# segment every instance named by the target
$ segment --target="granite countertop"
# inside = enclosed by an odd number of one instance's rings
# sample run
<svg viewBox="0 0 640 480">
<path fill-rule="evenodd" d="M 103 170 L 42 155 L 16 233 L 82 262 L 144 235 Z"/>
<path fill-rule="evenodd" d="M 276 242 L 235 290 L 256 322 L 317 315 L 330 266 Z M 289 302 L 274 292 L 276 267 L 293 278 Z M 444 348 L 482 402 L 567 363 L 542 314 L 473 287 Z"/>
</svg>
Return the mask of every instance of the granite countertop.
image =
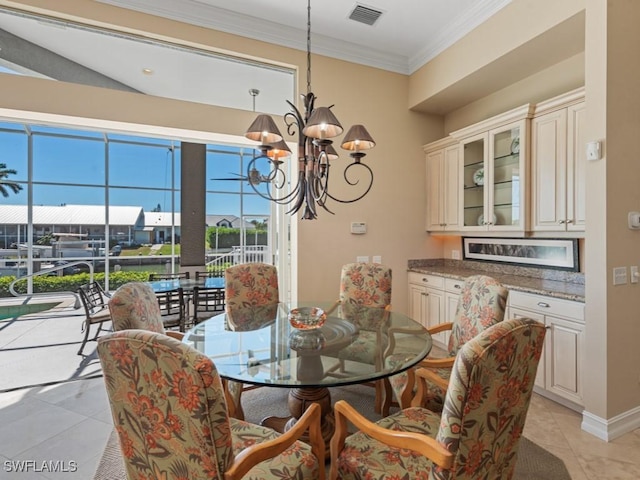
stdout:
<svg viewBox="0 0 640 480">
<path fill-rule="evenodd" d="M 471 275 L 486 274 L 501 282 L 505 287 L 511 290 L 543 295 L 572 301 L 585 302 L 585 287 L 583 282 L 564 281 L 560 279 L 550 279 L 543 276 L 535 277 L 517 274 L 507 271 L 503 272 L 495 271 L 483 271 L 476 268 L 466 268 L 461 261 L 459 265 L 444 264 L 440 265 L 410 265 L 407 271 L 441 276 L 458 280 L 462 280 Z"/>
</svg>

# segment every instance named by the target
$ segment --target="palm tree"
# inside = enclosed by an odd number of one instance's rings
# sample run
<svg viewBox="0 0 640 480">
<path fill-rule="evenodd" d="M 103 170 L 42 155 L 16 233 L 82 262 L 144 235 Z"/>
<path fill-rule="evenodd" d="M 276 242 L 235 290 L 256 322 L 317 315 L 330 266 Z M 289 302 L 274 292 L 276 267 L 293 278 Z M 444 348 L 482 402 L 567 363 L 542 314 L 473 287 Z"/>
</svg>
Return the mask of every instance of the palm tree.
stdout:
<svg viewBox="0 0 640 480">
<path fill-rule="evenodd" d="M 0 162 L 0 193 L 5 197 L 9 197 L 9 193 L 8 189 L 12 190 L 16 195 L 23 188 L 21 185 L 15 182 L 8 180 L 8 175 L 14 175 L 18 172 L 13 169 L 8 169 L 6 164 Z"/>
</svg>

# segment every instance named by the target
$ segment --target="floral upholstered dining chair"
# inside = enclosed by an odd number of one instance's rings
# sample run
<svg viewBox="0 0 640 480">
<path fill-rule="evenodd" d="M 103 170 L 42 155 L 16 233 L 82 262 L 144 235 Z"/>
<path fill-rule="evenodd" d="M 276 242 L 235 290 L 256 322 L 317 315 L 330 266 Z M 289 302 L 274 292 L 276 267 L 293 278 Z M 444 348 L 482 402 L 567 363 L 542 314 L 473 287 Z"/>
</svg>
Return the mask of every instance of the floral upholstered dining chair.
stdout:
<svg viewBox="0 0 640 480">
<path fill-rule="evenodd" d="M 227 308 L 238 310 L 243 309 L 247 309 L 253 306 L 261 306 L 279 303 L 279 288 L 277 270 L 275 266 L 262 263 L 246 263 L 229 267 L 225 271 L 225 295 Z"/>
<path fill-rule="evenodd" d="M 432 335 L 449 330 L 451 331 L 448 346 L 448 355 L 443 358 L 428 358 L 422 361 L 416 368 L 421 367 L 429 369 L 427 384 L 428 389 L 423 398 L 424 402 L 423 406 L 433 411 L 441 411 L 447 384 L 456 355 L 463 345 L 487 328 L 504 320 L 508 291 L 502 284 L 493 278 L 483 275 L 467 276 L 461 291 L 455 316 L 452 322 L 444 323 L 428 329 Z M 385 385 L 392 389 L 400 408 L 408 407 L 415 392 L 414 377 L 414 370 L 390 377 Z M 396 355 L 391 352 L 385 352 L 385 361 L 389 366 L 398 363 L 402 354 Z M 388 387 L 383 408 L 383 415 L 388 415 L 391 402 L 391 396 Z"/>
<path fill-rule="evenodd" d="M 279 299 L 279 293 L 278 272 L 275 266 L 259 262 L 234 265 L 227 268 L 224 273 L 225 283 L 225 309 L 227 316 L 227 326 L 234 331 L 244 331 L 256 329 L 265 326 L 267 322 L 275 320 Z M 240 382 L 228 381 L 226 387 L 235 405 L 234 409 L 236 418 L 244 419 L 241 401 L 243 390 L 247 389 L 260 388 L 255 386 L 244 385 Z"/>
<path fill-rule="evenodd" d="M 340 308 L 342 317 L 352 321 L 359 330 L 357 339 L 339 352 L 338 357 L 340 361 L 340 371 L 344 371 L 346 367 L 345 361 L 356 361 L 371 365 L 382 366 L 383 359 L 382 355 L 387 343 L 387 336 L 382 332 L 384 324 L 388 321 L 391 304 L 392 284 L 392 271 L 389 267 L 375 263 L 358 262 L 346 264 L 341 268 L 339 299 L 334 308 Z M 376 389 L 375 411 L 379 413 L 382 407 L 384 391 L 384 385 L 382 381 L 377 381 L 373 385 Z"/>
<path fill-rule="evenodd" d="M 140 329 L 167 335 L 182 341 L 184 332 L 178 332 L 165 329 L 157 297 L 150 285 L 142 282 L 128 282 L 117 289 L 109 301 L 109 306 L 114 331 L 133 329 Z M 224 386 L 230 415 L 243 420 L 244 414 L 241 403 L 241 395 L 242 385 L 234 382 L 224 382 Z"/>
<path fill-rule="evenodd" d="M 519 441 L 523 430 L 546 332 L 544 325 L 531 319 L 520 318 L 503 321 L 488 328 L 462 346 L 455 360 L 442 412 L 438 413 L 416 406 L 404 409 L 375 423 L 370 422 L 344 401 L 338 401 L 334 408 L 336 419 L 336 431 L 331 441 L 331 479 L 387 479 L 464 480 L 490 479 L 511 480 L 516 464 Z M 347 422 L 353 423 L 360 431 L 348 436 Z M 419 369 L 416 375 L 421 382 L 424 369 Z M 422 382 L 419 391 L 424 391 L 425 386 Z"/>
<path fill-rule="evenodd" d="M 166 331 L 162 318 L 160 308 L 156 295 L 151 286 L 146 283 L 138 282 L 129 282 L 119 287 L 114 293 L 109 301 L 109 305 L 114 331 L 118 331 L 130 329 L 142 329 L 158 333 L 163 333 L 181 340 L 184 334 L 182 332 Z"/>
<path fill-rule="evenodd" d="M 287 433 L 280 435 L 273 430 L 228 417 L 220 378 L 212 361 L 191 347 L 163 334 L 142 330 L 123 330 L 101 338 L 98 345 L 98 354 L 102 365 L 114 423 L 118 434 L 128 478 L 179 479 L 270 479 L 295 478 L 324 479 L 324 445 L 320 430 L 320 407 L 314 404 Z M 311 447 L 298 439 L 308 429 Z"/>
</svg>

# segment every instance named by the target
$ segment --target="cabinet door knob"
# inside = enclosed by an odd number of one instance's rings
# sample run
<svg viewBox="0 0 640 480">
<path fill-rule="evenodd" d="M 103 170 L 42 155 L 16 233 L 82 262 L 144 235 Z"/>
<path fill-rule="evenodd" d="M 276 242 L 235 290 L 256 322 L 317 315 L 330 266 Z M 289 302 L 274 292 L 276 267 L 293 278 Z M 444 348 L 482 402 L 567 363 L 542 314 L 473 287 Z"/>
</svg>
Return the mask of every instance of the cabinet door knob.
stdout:
<svg viewBox="0 0 640 480">
<path fill-rule="evenodd" d="M 423 277 L 422 280 L 423 282 L 428 283 L 428 279 Z"/>
<path fill-rule="evenodd" d="M 569 224 L 573 223 L 573 220 L 571 219 L 569 219 L 565 221 L 567 222 L 565 223 Z"/>
<path fill-rule="evenodd" d="M 558 220 L 558 224 L 562 224 L 561 225 L 565 223 L 565 220 Z"/>
<path fill-rule="evenodd" d="M 551 306 L 547 303 L 543 302 L 538 302 L 537 304 L 539 307 L 548 308 Z"/>
<path fill-rule="evenodd" d="M 454 287 L 456 289 L 461 289 L 461 285 L 459 284 L 455 284 Z"/>
</svg>

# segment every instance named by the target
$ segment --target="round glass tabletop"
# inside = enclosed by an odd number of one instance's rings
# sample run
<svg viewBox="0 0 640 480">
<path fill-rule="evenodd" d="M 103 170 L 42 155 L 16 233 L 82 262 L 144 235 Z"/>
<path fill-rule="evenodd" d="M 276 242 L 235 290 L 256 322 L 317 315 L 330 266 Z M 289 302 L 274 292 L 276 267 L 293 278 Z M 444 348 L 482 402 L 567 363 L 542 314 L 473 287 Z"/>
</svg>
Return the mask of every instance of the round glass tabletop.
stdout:
<svg viewBox="0 0 640 480">
<path fill-rule="evenodd" d="M 289 387 L 325 387 L 361 383 L 386 377 L 412 367 L 428 354 L 432 345 L 431 337 L 423 326 L 404 315 L 382 309 L 322 302 L 299 302 L 294 305 L 281 303 L 272 305 L 239 309 L 215 316 L 197 325 L 185 334 L 184 341 L 211 358 L 222 377 L 250 384 Z M 308 329 L 294 328 L 289 319 L 292 309 L 300 309 L 304 307 L 318 307 L 326 312 L 326 319 L 321 327 Z M 393 367 L 386 366 L 385 355 L 394 354 Z"/>
</svg>

